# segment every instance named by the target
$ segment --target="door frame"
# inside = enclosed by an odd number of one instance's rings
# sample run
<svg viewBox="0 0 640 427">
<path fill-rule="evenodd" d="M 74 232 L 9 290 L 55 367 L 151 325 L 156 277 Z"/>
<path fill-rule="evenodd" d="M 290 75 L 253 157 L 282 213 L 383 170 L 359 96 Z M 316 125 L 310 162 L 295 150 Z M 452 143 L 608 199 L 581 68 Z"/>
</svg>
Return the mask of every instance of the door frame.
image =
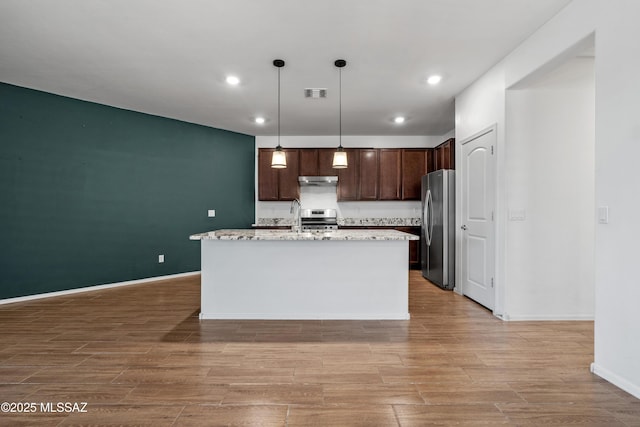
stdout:
<svg viewBox="0 0 640 427">
<path fill-rule="evenodd" d="M 501 194 L 499 188 L 499 178 L 498 169 L 500 150 L 498 149 L 499 143 L 499 136 L 497 122 L 459 141 L 456 141 L 456 159 L 462 159 L 464 145 L 476 139 L 492 132 L 495 136 L 494 152 L 491 158 L 491 166 L 493 170 L 493 188 L 494 194 L 492 210 L 493 212 L 493 225 L 492 229 L 493 237 L 493 244 L 492 253 L 493 257 L 492 272 L 491 276 L 494 278 L 494 303 L 493 314 L 498 317 L 501 317 L 503 302 L 503 291 L 499 277 L 499 266 L 498 255 L 499 251 L 498 229 L 498 225 L 501 218 L 498 208 Z M 461 208 L 456 208 L 456 249 L 455 251 L 456 263 L 455 273 L 457 278 L 463 278 L 462 265 L 462 253 L 464 233 L 459 227 L 463 222 L 462 206 L 463 198 L 462 192 L 463 188 L 464 177 L 466 173 L 465 166 L 462 161 L 456 163 L 456 173 L 458 176 L 456 179 L 456 206 Z M 463 296 L 462 289 L 462 282 L 457 280 L 453 291 Z"/>
</svg>

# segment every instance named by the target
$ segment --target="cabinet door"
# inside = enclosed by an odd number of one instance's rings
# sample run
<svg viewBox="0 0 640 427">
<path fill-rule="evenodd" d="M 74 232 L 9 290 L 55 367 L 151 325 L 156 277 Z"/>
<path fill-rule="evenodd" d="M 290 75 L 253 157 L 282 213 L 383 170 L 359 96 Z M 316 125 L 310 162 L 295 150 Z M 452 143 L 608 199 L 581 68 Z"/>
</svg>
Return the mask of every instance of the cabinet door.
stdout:
<svg viewBox="0 0 640 427">
<path fill-rule="evenodd" d="M 378 200 L 378 183 L 379 177 L 378 154 L 378 150 L 374 149 L 358 149 L 359 173 L 359 185 L 358 200 Z"/>
<path fill-rule="evenodd" d="M 420 258 L 420 240 L 410 240 L 409 243 L 409 264 L 410 268 L 420 268 L 421 259 Z M 397 227 L 396 230 L 420 236 L 420 227 Z"/>
<path fill-rule="evenodd" d="M 358 178 L 359 174 L 358 167 L 358 161 L 357 150 L 353 149 L 345 149 L 347 156 L 348 167 L 344 169 L 333 169 L 338 171 L 338 185 L 337 189 L 338 197 L 338 201 L 352 201 L 357 200 L 358 194 Z"/>
<path fill-rule="evenodd" d="M 379 200 L 400 200 L 401 196 L 401 149 L 379 149 Z"/>
<path fill-rule="evenodd" d="M 455 139 L 452 138 L 444 142 L 435 148 L 435 170 L 444 169 L 455 169 Z"/>
<path fill-rule="evenodd" d="M 298 180 L 299 172 L 299 149 L 285 149 L 287 160 L 287 167 L 283 169 L 278 170 L 279 177 L 278 182 L 278 200 L 292 200 L 299 197 L 299 184 Z"/>
<path fill-rule="evenodd" d="M 299 149 L 299 175 L 304 176 L 314 176 L 321 175 L 318 172 L 318 149 Z"/>
<path fill-rule="evenodd" d="M 402 149 L 402 200 L 421 200 L 421 177 L 427 173 L 427 149 Z"/>
<path fill-rule="evenodd" d="M 434 150 L 434 170 L 438 170 L 443 169 L 444 159 L 444 151 L 442 147 L 443 146 L 437 146 Z"/>
<path fill-rule="evenodd" d="M 333 162 L 333 156 L 336 150 L 337 149 L 318 149 L 318 176 L 334 176 L 338 175 L 338 169 L 334 169 L 332 166 Z"/>
<path fill-rule="evenodd" d="M 435 168 L 435 148 L 429 148 L 426 153 L 427 157 L 427 173 L 437 170 Z"/>
<path fill-rule="evenodd" d="M 262 201 L 271 201 L 278 200 L 278 169 L 271 168 L 271 162 L 273 149 L 268 149 L 260 148 L 258 154 L 258 199 Z"/>
<path fill-rule="evenodd" d="M 455 139 L 448 139 L 443 145 L 443 152 L 444 150 L 443 156 L 444 160 L 443 161 L 443 169 L 455 169 Z"/>
</svg>

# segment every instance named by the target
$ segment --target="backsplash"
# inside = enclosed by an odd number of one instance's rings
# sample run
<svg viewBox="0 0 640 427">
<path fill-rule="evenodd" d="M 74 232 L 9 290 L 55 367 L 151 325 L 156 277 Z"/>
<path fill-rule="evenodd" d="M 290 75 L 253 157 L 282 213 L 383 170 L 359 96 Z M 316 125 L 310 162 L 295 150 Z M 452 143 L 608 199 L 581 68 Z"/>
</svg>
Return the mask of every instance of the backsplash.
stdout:
<svg viewBox="0 0 640 427">
<path fill-rule="evenodd" d="M 369 227 L 382 226 L 420 226 L 421 222 L 420 218 L 398 218 L 391 217 L 389 218 L 346 218 L 338 219 L 338 224 L 344 226 L 365 226 Z"/>
<path fill-rule="evenodd" d="M 338 226 L 364 226 L 368 227 L 401 226 L 413 227 L 414 226 L 420 226 L 421 222 L 420 218 L 404 218 L 391 217 L 387 218 L 338 218 Z M 284 218 L 258 218 L 255 226 L 262 227 L 287 226 L 294 226 L 294 220 L 291 216 Z"/>
<path fill-rule="evenodd" d="M 288 226 L 294 226 L 295 222 L 294 218 L 290 217 L 285 218 L 258 218 L 254 225 L 260 227 Z"/>
<path fill-rule="evenodd" d="M 390 225 L 402 226 L 404 222 L 418 219 L 421 215 L 421 201 L 363 201 L 341 202 L 337 201 L 336 187 L 310 187 L 302 186 L 300 190 L 300 201 L 303 209 L 336 209 L 339 221 L 347 221 L 356 225 L 360 223 L 367 225 L 376 225 L 380 220 L 391 221 Z M 277 201 L 262 201 L 256 203 L 256 212 L 255 216 L 257 221 L 264 220 L 278 220 L 278 223 L 288 225 L 292 223 L 293 216 L 290 212 L 291 202 Z"/>
</svg>

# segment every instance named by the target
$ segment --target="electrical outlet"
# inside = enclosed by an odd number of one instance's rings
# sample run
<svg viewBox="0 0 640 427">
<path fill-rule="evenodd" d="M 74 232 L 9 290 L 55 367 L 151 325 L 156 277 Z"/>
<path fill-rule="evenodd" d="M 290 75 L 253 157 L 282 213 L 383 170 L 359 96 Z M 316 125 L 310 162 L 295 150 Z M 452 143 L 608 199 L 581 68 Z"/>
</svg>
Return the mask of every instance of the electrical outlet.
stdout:
<svg viewBox="0 0 640 427">
<path fill-rule="evenodd" d="M 164 260 L 164 255 L 162 254 L 160 255 L 158 255 L 158 263 L 164 263 L 165 259 Z"/>
<path fill-rule="evenodd" d="M 215 217 L 216 215 L 216 211 L 214 209 L 210 209 L 209 211 L 208 209 L 208 217 Z"/>
</svg>

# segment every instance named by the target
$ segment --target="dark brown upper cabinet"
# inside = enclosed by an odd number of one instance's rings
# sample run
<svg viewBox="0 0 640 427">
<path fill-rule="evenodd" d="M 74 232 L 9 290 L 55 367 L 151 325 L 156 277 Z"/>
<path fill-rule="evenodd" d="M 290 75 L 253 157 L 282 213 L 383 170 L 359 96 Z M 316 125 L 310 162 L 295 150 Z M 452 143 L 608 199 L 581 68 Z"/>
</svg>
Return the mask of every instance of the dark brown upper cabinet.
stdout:
<svg viewBox="0 0 640 427">
<path fill-rule="evenodd" d="M 401 200 L 421 200 L 421 178 L 430 171 L 429 164 L 432 163 L 431 158 L 431 149 L 402 149 L 401 157 L 402 169 L 402 191 Z"/>
<path fill-rule="evenodd" d="M 318 176 L 318 149 L 304 148 L 299 150 L 299 174 L 302 176 Z"/>
<path fill-rule="evenodd" d="M 401 149 L 379 149 L 379 200 L 399 200 L 401 197 L 402 177 L 401 162 Z"/>
<path fill-rule="evenodd" d="M 434 158 L 434 170 L 447 169 L 455 169 L 455 139 L 451 138 L 434 148 L 435 153 Z"/>
<path fill-rule="evenodd" d="M 334 149 L 318 149 L 318 176 L 336 176 L 338 169 L 335 169 L 332 167 L 333 163 L 333 156 L 337 149 L 333 148 Z"/>
<path fill-rule="evenodd" d="M 262 201 L 289 201 L 299 197 L 299 186 L 298 182 L 299 168 L 299 149 L 284 149 L 287 159 L 287 168 L 281 169 L 277 169 L 271 168 L 271 159 L 274 149 L 266 148 L 260 148 L 258 154 L 258 199 Z"/>
<path fill-rule="evenodd" d="M 278 184 L 279 194 L 279 200 L 291 200 L 299 198 L 300 194 L 298 178 L 299 174 L 299 149 L 285 149 L 287 157 L 287 168 L 281 169 L 279 171 L 279 180 Z"/>
<path fill-rule="evenodd" d="M 271 162 L 273 149 L 264 149 L 260 148 L 258 154 L 258 199 L 262 201 L 275 201 L 279 200 L 278 195 L 278 169 L 271 168 Z"/>
<path fill-rule="evenodd" d="M 345 169 L 333 169 L 332 164 L 335 148 L 302 148 L 298 149 L 285 149 L 288 167 L 284 169 L 272 169 L 270 165 L 273 149 L 260 149 L 258 163 L 258 192 L 259 200 L 286 201 L 299 197 L 300 191 L 298 175 L 311 176 L 338 176 L 337 196 L 339 201 L 408 200 L 421 200 L 421 177 L 432 170 L 434 165 L 440 166 L 444 160 L 433 159 L 433 149 L 428 148 L 366 149 L 346 149 L 349 166 Z M 451 139 L 448 149 L 443 143 L 443 153 L 452 153 L 454 147 Z M 445 158 L 450 159 L 451 155 Z"/>
<path fill-rule="evenodd" d="M 378 200 L 379 194 L 379 150 L 373 149 L 360 149 L 358 152 L 359 174 L 359 183 L 358 200 Z"/>
<path fill-rule="evenodd" d="M 333 159 L 333 155 L 337 149 L 311 148 L 304 148 L 299 149 L 300 155 L 299 174 L 302 176 L 337 176 L 337 169 L 332 168 Z"/>
<path fill-rule="evenodd" d="M 343 149 L 347 154 L 348 167 L 344 169 L 333 169 L 337 172 L 338 178 L 337 197 L 338 201 L 353 201 L 358 200 L 359 180 L 359 164 L 358 166 L 359 154 L 357 149 Z"/>
</svg>

